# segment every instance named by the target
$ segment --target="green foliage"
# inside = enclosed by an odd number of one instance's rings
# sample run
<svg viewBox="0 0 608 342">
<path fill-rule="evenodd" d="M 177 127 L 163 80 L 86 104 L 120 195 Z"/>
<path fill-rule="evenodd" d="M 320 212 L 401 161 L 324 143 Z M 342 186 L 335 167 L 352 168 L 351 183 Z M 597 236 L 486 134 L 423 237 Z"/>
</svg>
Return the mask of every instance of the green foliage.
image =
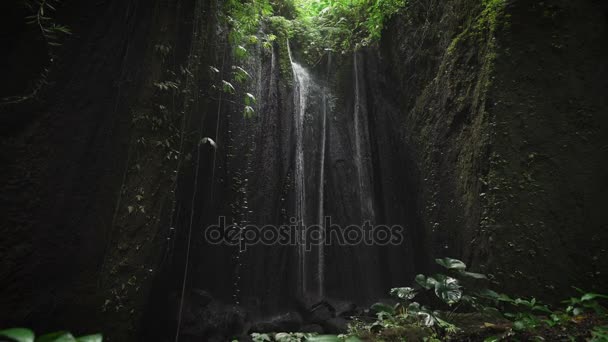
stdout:
<svg viewBox="0 0 608 342">
<path fill-rule="evenodd" d="M 407 5 L 405 0 L 317 0 L 313 1 L 301 0 L 294 0 L 299 13 L 294 23 L 294 35 L 299 38 L 304 54 L 312 60 L 316 59 L 327 51 L 334 51 L 345 53 L 373 44 L 379 40 L 388 19 Z"/>
<path fill-rule="evenodd" d="M 60 46 L 60 38 L 64 35 L 71 35 L 71 30 L 66 26 L 55 23 L 51 14 L 56 11 L 56 7 L 60 4 L 60 0 L 29 0 L 25 2 L 25 6 L 33 13 L 26 17 L 27 23 L 34 25 L 38 28 L 47 45 L 52 46 Z"/>
<path fill-rule="evenodd" d="M 608 310 L 597 301 L 599 299 L 608 299 L 608 296 L 600 294 L 592 293 L 586 293 L 580 289 L 574 288 L 579 292 L 583 294 L 581 297 L 572 297 L 569 299 L 562 302 L 567 305 L 566 313 L 576 316 L 585 313 L 593 312 L 599 315 L 608 315 Z"/>
<path fill-rule="evenodd" d="M 0 331 L 0 337 L 8 338 L 17 342 L 103 342 L 102 334 L 89 335 L 80 337 L 74 337 L 71 333 L 64 331 L 49 333 L 36 338 L 34 333 L 31 330 L 23 328 L 13 328 Z"/>
<path fill-rule="evenodd" d="M 505 330 L 501 334 L 485 338 L 485 342 L 509 341 L 522 336 L 526 341 L 532 336 L 534 340 L 543 340 L 542 336 L 536 336 L 540 328 L 553 328 L 562 336 L 569 326 L 588 315 L 592 315 L 601 322 L 605 323 L 608 318 L 607 310 L 599 301 L 608 299 L 607 295 L 585 292 L 577 288 L 582 296 L 571 298 L 563 302 L 568 306 L 562 310 L 554 310 L 535 299 L 513 298 L 505 294 L 500 294 L 486 288 L 488 281 L 485 275 L 466 271 L 467 265 L 458 259 L 445 258 L 436 259 L 436 263 L 446 269 L 446 274 L 435 274 L 431 276 L 420 274 L 415 277 L 414 286 L 394 288 L 389 293 L 399 301 L 395 304 L 376 303 L 369 308 L 376 314 L 376 319 L 370 322 L 363 318 L 354 317 L 349 326 L 349 332 L 345 335 L 322 335 L 295 333 L 252 334 L 253 340 L 257 342 L 283 341 L 288 342 L 311 341 L 323 342 L 362 341 L 395 341 L 410 340 L 434 342 L 448 340 L 462 330 L 455 324 L 458 310 L 465 312 L 477 311 L 482 314 L 481 319 L 502 317 L 501 323 L 506 318 L 512 322 L 496 330 Z M 592 342 L 606 341 L 608 337 L 608 326 L 598 325 L 586 332 Z M 494 324 L 480 320 L 479 324 L 488 327 L 498 327 Z M 576 337 L 570 336 L 572 341 Z"/>
<path fill-rule="evenodd" d="M 22 328 L 11 328 L 13 329 L 8 329 L 0 331 L 0 336 L 3 337 L 7 337 L 17 341 L 18 342 L 33 342 L 35 337 L 34 333 L 31 330 Z"/>
<path fill-rule="evenodd" d="M 47 61 L 28 93 L 24 95 L 2 98 L 0 104 L 12 104 L 26 101 L 35 98 L 43 87 L 48 84 L 47 78 L 48 78 L 50 66 L 54 61 L 56 57 L 54 49 L 60 45 L 64 37 L 72 34 L 70 27 L 56 23 L 52 15 L 61 2 L 60 0 L 24 0 L 23 4 L 31 14 L 25 18 L 27 24 L 35 26 L 43 39 L 47 49 Z"/>
<path fill-rule="evenodd" d="M 178 90 L 179 88 L 179 84 L 175 82 L 171 81 L 164 81 L 160 82 L 155 82 L 154 85 L 156 87 L 160 90 L 166 91 L 173 90 Z"/>
<path fill-rule="evenodd" d="M 226 14 L 225 21 L 230 29 L 230 40 L 234 48 L 234 55 L 238 58 L 244 58 L 246 54 L 246 45 L 257 43 L 261 38 L 265 47 L 269 49 L 271 41 L 278 36 L 295 38 L 294 40 L 302 49 L 309 62 L 313 62 L 328 51 L 335 51 L 345 53 L 377 42 L 380 38 L 387 21 L 396 13 L 406 6 L 406 0 L 287 0 L 270 2 L 269 0 L 255 0 L 243 1 L 231 0 L 226 3 L 224 10 Z M 266 29 L 270 29 L 270 34 L 262 32 Z"/>
<path fill-rule="evenodd" d="M 259 31 L 262 18 L 271 16 L 273 12 L 273 8 L 268 0 L 247 0 L 243 1 L 237 0 L 230 0 L 225 2 L 224 7 L 224 19 L 230 29 L 229 41 L 235 46 L 244 43 L 245 39 L 255 34 Z"/>
<path fill-rule="evenodd" d="M 505 5 L 505 0 L 483 0 L 483 9 L 481 14 L 477 22 L 476 29 L 479 31 L 483 30 L 487 30 L 492 33 L 496 30 L 500 16 L 503 14 Z"/>
<path fill-rule="evenodd" d="M 594 328 L 591 332 L 591 338 L 588 342 L 603 342 L 608 341 L 608 326 L 599 326 Z"/>
<path fill-rule="evenodd" d="M 395 305 L 380 303 L 372 305 L 371 310 L 376 313 L 377 319 L 371 323 L 364 323 L 356 320 L 351 325 L 350 334 L 358 336 L 373 336 L 372 340 L 382 340 L 383 331 L 405 332 L 407 327 L 427 327 L 433 329 L 434 334 L 426 340 L 435 340 L 436 335 L 446 337 L 460 330 L 452 321 L 458 310 L 470 311 L 471 310 L 494 317 L 501 316 L 511 321 L 511 328 L 501 335 L 489 337 L 485 341 L 501 341 L 515 336 L 519 333 L 533 332 L 542 327 L 552 328 L 570 325 L 578 319 L 584 319 L 585 314 L 600 317 L 604 320 L 608 319 L 608 311 L 598 300 L 608 300 L 608 296 L 595 293 L 587 293 L 577 288 L 582 296 L 571 298 L 563 302 L 568 306 L 562 310 L 554 310 L 535 299 L 512 298 L 505 294 L 500 294 L 486 288 L 487 280 L 485 275 L 466 271 L 466 264 L 456 259 L 445 258 L 436 259 L 436 263 L 446 269 L 447 274 L 437 274 L 430 276 L 420 274 L 415 277 L 415 286 L 395 288 L 389 292 L 400 301 Z M 607 327 L 596 327 L 590 332 L 593 341 L 600 341 L 608 334 Z"/>
<path fill-rule="evenodd" d="M 297 342 L 310 341 L 316 334 L 308 333 L 289 333 L 281 332 L 279 333 L 265 334 L 255 333 L 251 334 L 252 340 L 255 342 Z"/>
<path fill-rule="evenodd" d="M 355 336 L 343 335 L 319 335 L 315 333 L 289 333 L 282 332 L 278 333 L 263 334 L 257 333 L 251 334 L 252 340 L 255 342 L 322 342 L 361 342 L 361 340 Z"/>
</svg>

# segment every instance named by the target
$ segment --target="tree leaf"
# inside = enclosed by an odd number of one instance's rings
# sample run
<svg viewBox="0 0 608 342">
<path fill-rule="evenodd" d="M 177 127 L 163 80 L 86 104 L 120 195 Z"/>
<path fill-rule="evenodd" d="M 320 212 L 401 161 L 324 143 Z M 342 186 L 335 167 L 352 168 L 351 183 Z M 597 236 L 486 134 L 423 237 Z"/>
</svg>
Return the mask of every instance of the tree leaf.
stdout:
<svg viewBox="0 0 608 342">
<path fill-rule="evenodd" d="M 606 295 L 599 294 L 595 293 L 585 293 L 581 298 L 580 300 L 582 301 L 586 301 L 593 300 L 597 298 L 606 299 L 608 299 L 608 296 Z"/>
<path fill-rule="evenodd" d="M 415 278 L 415 280 L 419 285 L 428 290 L 428 289 L 432 288 L 427 284 L 427 279 L 425 275 L 421 274 L 418 274 Z"/>
<path fill-rule="evenodd" d="M 230 83 L 224 80 L 222 80 L 223 87 L 222 88 L 224 92 L 232 94 L 236 91 L 235 90 L 234 86 Z"/>
<path fill-rule="evenodd" d="M 205 137 L 201 139 L 200 144 L 210 144 L 213 148 L 217 149 L 217 145 L 215 141 L 212 139 L 208 137 Z"/>
<path fill-rule="evenodd" d="M 255 113 L 254 109 L 250 106 L 246 106 L 245 105 L 243 114 L 245 118 L 249 118 L 253 117 L 254 113 Z"/>
<path fill-rule="evenodd" d="M 254 95 L 250 93 L 246 93 L 245 100 L 246 105 L 250 106 L 256 102 L 256 99 Z"/>
<path fill-rule="evenodd" d="M 77 342 L 102 342 L 103 340 L 103 338 L 101 334 L 96 334 L 92 335 L 89 335 L 76 338 Z"/>
<path fill-rule="evenodd" d="M 447 258 L 439 259 L 435 259 L 436 263 L 448 269 L 463 270 L 463 272 L 466 268 L 466 264 L 459 260 L 445 257 Z"/>
<path fill-rule="evenodd" d="M 435 284 L 435 292 L 436 296 L 446 303 L 450 305 L 459 302 L 462 296 L 462 291 L 457 279 L 449 277 L 445 277 L 445 278 Z"/>
<path fill-rule="evenodd" d="M 378 312 L 383 312 L 387 313 L 394 316 L 395 310 L 392 306 L 382 303 L 374 303 L 370 308 L 375 311 Z"/>
<path fill-rule="evenodd" d="M 395 288 L 391 289 L 390 294 L 397 297 L 401 299 L 411 300 L 415 297 L 417 293 L 416 292 L 413 288 L 407 287 L 403 287 L 399 288 Z"/>
<path fill-rule="evenodd" d="M 0 333 L 0 337 L 7 337 L 12 339 L 18 342 L 33 342 L 34 340 L 35 335 L 31 330 L 23 328 L 10 328 L 12 329 L 1 330 Z"/>
<path fill-rule="evenodd" d="M 463 271 L 461 271 L 460 274 L 461 274 L 468 277 L 475 279 L 487 279 L 487 277 L 483 274 L 471 272 Z"/>
<path fill-rule="evenodd" d="M 46 334 L 36 339 L 36 342 L 77 342 L 73 335 L 68 332 L 64 331 L 60 331 L 58 332 L 57 332 Z"/>
</svg>

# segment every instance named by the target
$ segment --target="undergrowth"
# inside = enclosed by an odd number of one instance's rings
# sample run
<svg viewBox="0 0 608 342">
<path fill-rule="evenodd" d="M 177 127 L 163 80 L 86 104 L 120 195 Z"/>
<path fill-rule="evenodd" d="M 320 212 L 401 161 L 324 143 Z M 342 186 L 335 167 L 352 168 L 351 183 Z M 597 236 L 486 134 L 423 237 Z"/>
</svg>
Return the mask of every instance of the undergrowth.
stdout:
<svg viewBox="0 0 608 342">
<path fill-rule="evenodd" d="M 444 268 L 445 272 L 432 275 L 418 274 L 411 286 L 391 289 L 390 294 L 397 300 L 397 304 L 375 303 L 367 312 L 376 316 L 372 318 L 368 315 L 352 317 L 348 333 L 341 335 L 318 335 L 297 333 L 289 334 L 256 334 L 252 336 L 254 341 L 322 341 L 327 342 L 350 341 L 441 341 L 462 339 L 489 342 L 518 340 L 522 339 L 535 341 L 552 340 L 556 334 L 572 341 L 583 338 L 593 342 L 608 341 L 608 310 L 604 304 L 608 299 L 606 295 L 586 292 L 576 288 L 580 295 L 562 301 L 562 306 L 554 308 L 533 298 L 513 298 L 505 294 L 498 293 L 488 288 L 490 282 L 485 275 L 467 271 L 464 263 L 458 259 L 444 258 L 436 260 L 437 264 Z M 474 326 L 459 324 L 474 314 Z"/>
</svg>

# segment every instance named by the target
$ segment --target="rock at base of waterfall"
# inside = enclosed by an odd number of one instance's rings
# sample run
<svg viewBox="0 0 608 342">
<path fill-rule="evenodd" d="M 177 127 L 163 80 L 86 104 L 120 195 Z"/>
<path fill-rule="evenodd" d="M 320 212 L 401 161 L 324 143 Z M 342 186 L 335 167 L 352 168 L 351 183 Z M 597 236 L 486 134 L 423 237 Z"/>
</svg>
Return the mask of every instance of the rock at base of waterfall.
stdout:
<svg viewBox="0 0 608 342">
<path fill-rule="evenodd" d="M 180 338 L 187 340 L 225 341 L 233 336 L 240 336 L 247 332 L 250 326 L 249 315 L 244 309 L 233 305 L 227 305 L 215 299 L 206 291 L 197 289 L 193 289 L 184 295 L 183 302 L 178 294 L 173 294 L 174 308 L 175 312 L 174 323 L 178 323 L 179 313 L 181 309 L 181 315 Z"/>
<path fill-rule="evenodd" d="M 288 312 L 275 317 L 274 317 L 267 321 L 260 322 L 253 324 L 250 330 L 250 333 L 256 332 L 257 333 L 284 332 L 295 332 L 299 330 L 303 323 L 302 317 L 299 313 L 295 312 Z"/>
<path fill-rule="evenodd" d="M 301 327 L 300 332 L 305 333 L 314 333 L 321 334 L 325 333 L 325 331 L 321 325 L 317 324 L 308 324 Z"/>
<path fill-rule="evenodd" d="M 348 320 L 344 318 L 340 317 L 334 317 L 324 322 L 323 325 L 324 328 L 326 333 L 333 334 L 342 334 L 347 332 L 348 328 Z"/>
<path fill-rule="evenodd" d="M 334 317 L 335 317 L 335 309 L 324 299 L 314 295 L 307 295 L 298 299 L 298 307 L 300 311 L 306 320 L 307 321 L 313 323 L 321 323 Z"/>
<path fill-rule="evenodd" d="M 334 309 L 334 316 L 337 317 L 349 318 L 355 316 L 359 314 L 359 312 L 356 305 L 352 302 L 336 299 L 327 299 L 327 303 Z"/>
</svg>

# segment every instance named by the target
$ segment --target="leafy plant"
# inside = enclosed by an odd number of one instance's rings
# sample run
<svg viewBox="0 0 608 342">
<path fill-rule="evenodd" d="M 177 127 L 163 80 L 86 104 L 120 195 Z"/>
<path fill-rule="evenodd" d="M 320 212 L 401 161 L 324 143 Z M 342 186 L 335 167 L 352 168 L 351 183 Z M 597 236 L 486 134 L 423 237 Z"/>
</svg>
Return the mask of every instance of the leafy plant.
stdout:
<svg viewBox="0 0 608 342">
<path fill-rule="evenodd" d="M 28 329 L 22 328 L 10 328 L 12 329 L 0 330 L 0 337 L 8 338 L 16 342 L 102 342 L 103 339 L 101 334 L 97 334 L 78 337 L 74 337 L 70 332 L 62 331 L 46 334 L 36 338 L 34 332 Z"/>
<path fill-rule="evenodd" d="M 608 312 L 608 310 L 597 301 L 599 299 L 608 299 L 608 296 L 600 294 L 594 293 L 586 293 L 580 289 L 575 288 L 578 292 L 582 293 L 582 297 L 572 297 L 566 300 L 561 303 L 567 304 L 566 312 L 572 315 L 577 316 L 586 312 L 593 312 L 599 315 L 606 315 Z"/>
<path fill-rule="evenodd" d="M 591 338 L 588 342 L 597 342 L 608 341 L 608 326 L 599 326 L 594 328 L 591 332 Z"/>
<path fill-rule="evenodd" d="M 294 34 L 299 40 L 305 54 L 313 61 L 328 51 L 334 51 L 345 53 L 377 42 L 380 38 L 387 21 L 396 13 L 406 6 L 406 0 L 389 0 L 381 1 L 359 0 L 320 0 L 314 1 L 296 0 L 297 16 L 294 22 Z"/>
</svg>

